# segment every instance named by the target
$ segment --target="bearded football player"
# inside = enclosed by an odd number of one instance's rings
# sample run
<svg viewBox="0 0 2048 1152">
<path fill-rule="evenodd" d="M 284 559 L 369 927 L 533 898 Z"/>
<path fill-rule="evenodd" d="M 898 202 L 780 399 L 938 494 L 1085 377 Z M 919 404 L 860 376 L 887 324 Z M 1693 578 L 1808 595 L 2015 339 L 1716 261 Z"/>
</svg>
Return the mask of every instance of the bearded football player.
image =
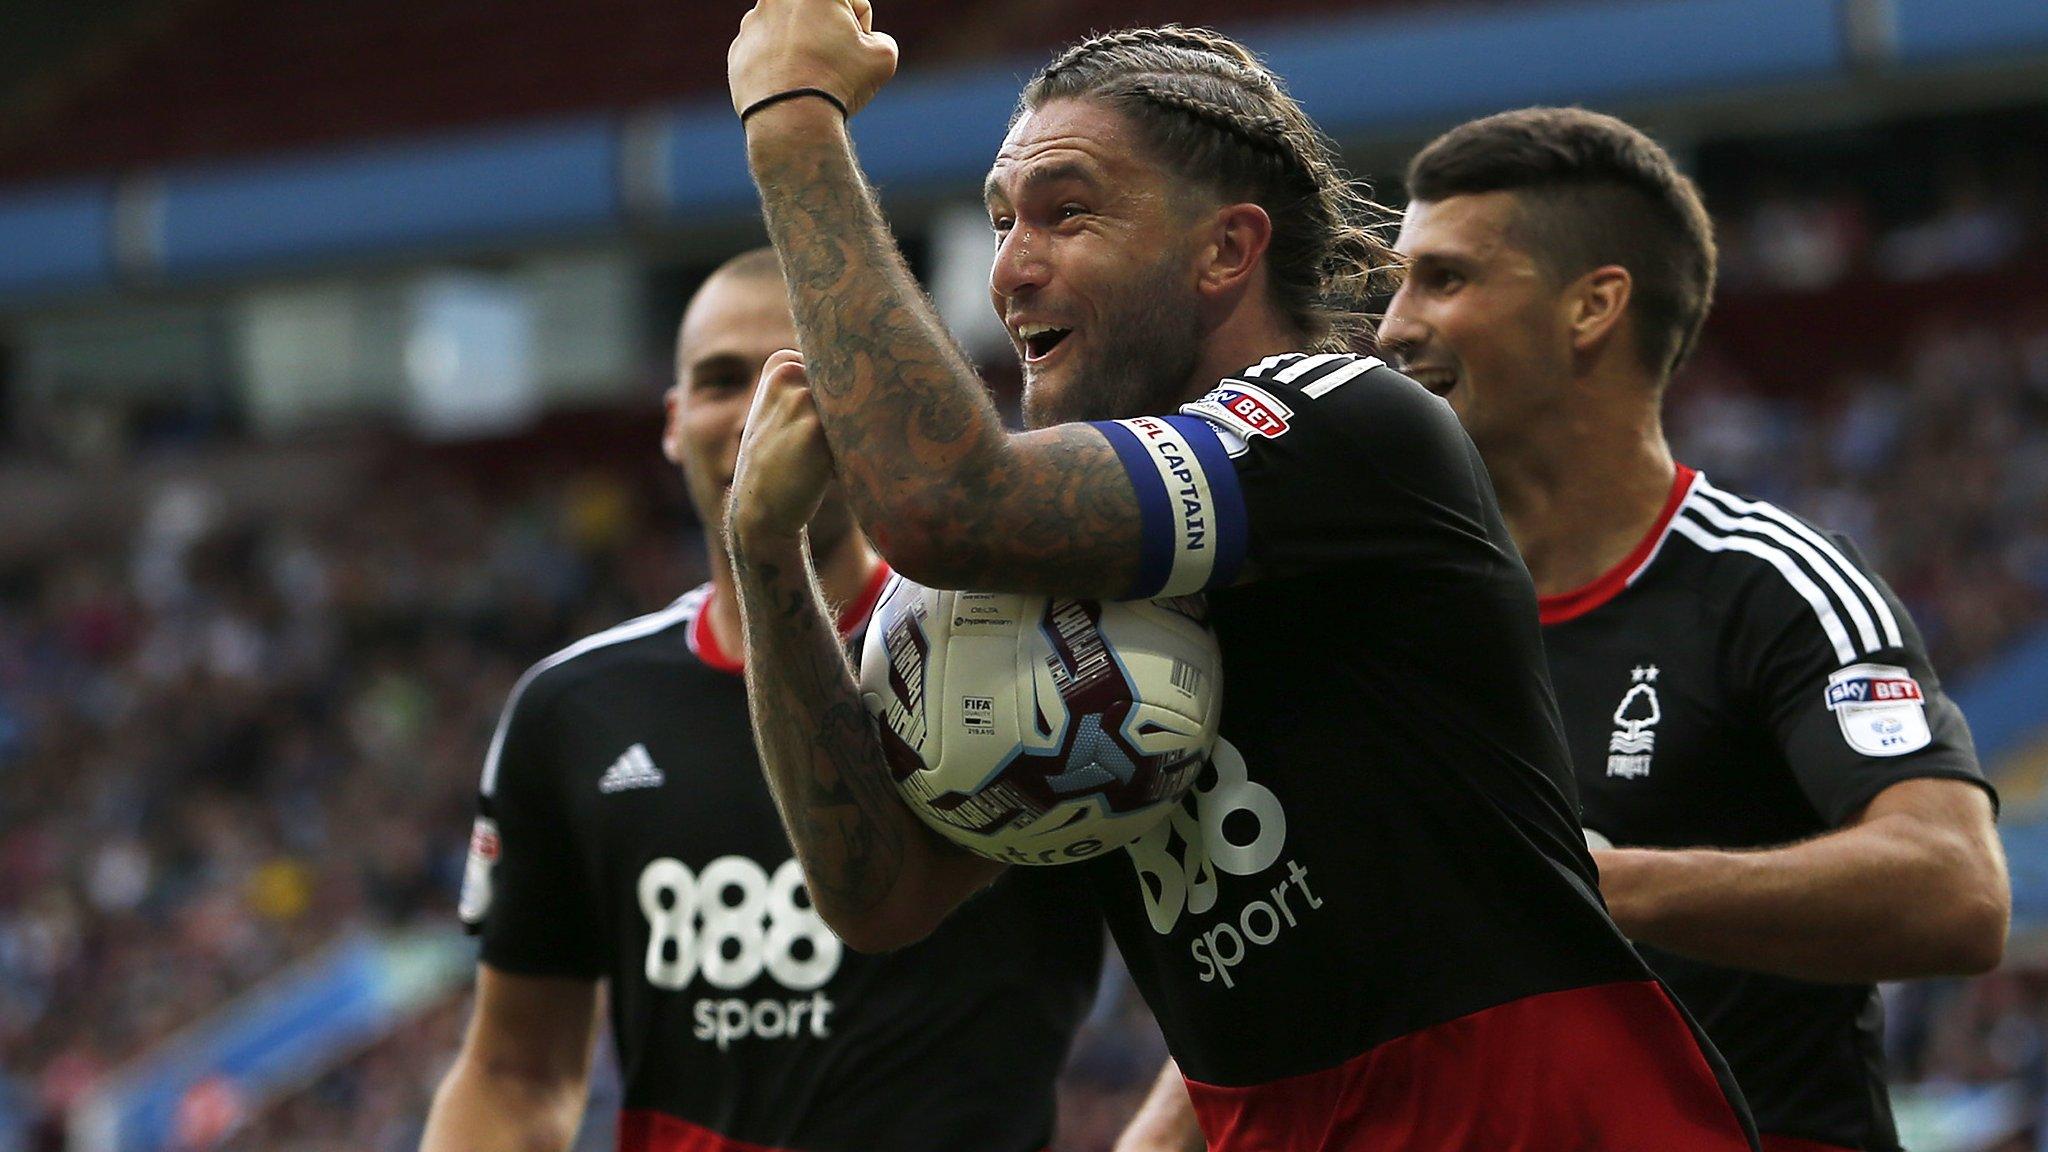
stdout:
<svg viewBox="0 0 2048 1152">
<path fill-rule="evenodd" d="M 998 246 L 991 295 L 1024 360 L 1029 432 L 1009 433 L 905 267 L 852 153 L 846 123 L 893 74 L 896 52 L 859 0 L 765 0 L 748 15 L 728 57 L 732 89 L 775 247 L 788 276 L 802 350 L 772 358 L 748 423 L 730 524 L 761 757 L 821 914 L 857 949 L 897 948 L 931 931 L 1000 870 L 941 843 L 896 796 L 878 737 L 805 569 L 803 528 L 834 470 L 882 553 L 908 578 L 924 585 L 1119 599 L 1207 591 L 1226 666 L 1222 743 L 1187 813 L 1122 851 L 1080 865 L 1185 1075 L 1211 1146 L 1220 1149 L 1739 1149 L 1753 1146 L 1745 1111 L 1710 1050 L 1600 908 L 1542 658 L 1534 594 L 1471 443 L 1442 399 L 1373 360 L 1342 351 L 1363 330 L 1361 303 L 1390 258 L 1323 138 L 1255 57 L 1220 35 L 1172 27 L 1109 33 L 1062 53 L 1028 86 L 985 186 Z"/>
</svg>

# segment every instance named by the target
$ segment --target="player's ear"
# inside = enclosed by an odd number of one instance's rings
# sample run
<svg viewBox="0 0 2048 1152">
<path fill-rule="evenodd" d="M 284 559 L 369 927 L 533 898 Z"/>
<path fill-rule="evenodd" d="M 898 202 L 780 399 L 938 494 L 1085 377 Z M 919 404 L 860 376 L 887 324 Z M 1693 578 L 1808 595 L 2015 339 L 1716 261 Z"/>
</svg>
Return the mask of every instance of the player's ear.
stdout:
<svg viewBox="0 0 2048 1152">
<path fill-rule="evenodd" d="M 1619 265 L 1605 265 L 1587 272 L 1573 285 L 1568 297 L 1568 321 L 1573 349 L 1581 353 L 1592 353 L 1616 336 L 1632 295 L 1633 286 L 1631 274 Z"/>
<path fill-rule="evenodd" d="M 1254 283 L 1272 241 L 1273 224 L 1265 209 L 1254 203 L 1225 204 L 1211 214 L 1204 225 L 1206 235 L 1198 246 L 1198 287 L 1204 295 L 1216 300 L 1235 299 Z"/>
<path fill-rule="evenodd" d="M 669 387 L 664 393 L 664 426 L 661 446 L 664 457 L 672 464 L 682 465 L 681 407 L 684 387 L 679 383 Z"/>
</svg>

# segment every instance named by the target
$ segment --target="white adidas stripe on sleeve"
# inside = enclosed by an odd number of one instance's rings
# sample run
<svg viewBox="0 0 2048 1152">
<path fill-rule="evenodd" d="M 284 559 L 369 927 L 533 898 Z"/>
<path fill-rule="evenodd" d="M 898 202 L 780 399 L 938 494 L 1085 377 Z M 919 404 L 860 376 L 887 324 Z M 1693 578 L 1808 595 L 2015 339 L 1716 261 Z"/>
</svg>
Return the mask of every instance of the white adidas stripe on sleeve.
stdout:
<svg viewBox="0 0 2048 1152">
<path fill-rule="evenodd" d="M 1697 510 L 1698 505 L 1689 501 L 1672 521 L 1672 529 L 1708 552 L 1737 551 L 1758 557 L 1772 564 L 1813 609 L 1842 663 L 1846 665 L 1855 662 L 1858 652 L 1827 594 L 1807 576 L 1790 554 L 1775 545 L 1750 537 L 1720 535 L 1702 523 L 1688 519 L 1688 514 Z"/>
<path fill-rule="evenodd" d="M 1377 357 L 1361 357 L 1352 363 L 1336 370 L 1303 387 L 1302 395 L 1311 399 L 1318 399 L 1346 383 L 1383 364 Z"/>
<path fill-rule="evenodd" d="M 1273 375 L 1273 379 L 1280 382 L 1290 383 L 1318 368 L 1341 358 L 1345 354 L 1331 353 L 1325 353 L 1307 356 L 1288 365 Z"/>
<path fill-rule="evenodd" d="M 650 614 L 632 619 L 578 641 L 540 661 L 520 677 L 509 694 L 487 752 L 480 788 L 484 796 L 494 795 L 504 743 L 514 711 L 525 690 L 538 675 L 590 651 L 654 634 L 685 620 L 701 605 L 709 590 L 707 586 L 692 591 L 669 606 Z"/>
<path fill-rule="evenodd" d="M 1847 607 L 1865 649 L 1874 652 L 1882 646 L 1877 628 L 1865 600 L 1851 588 L 1837 567 L 1826 560 L 1804 540 L 1786 530 L 1781 524 L 1759 516 L 1732 516 L 1710 500 L 1696 497 L 1686 505 L 1686 509 L 1721 531 L 1731 535 L 1739 531 L 1747 531 L 1764 537 L 1805 560 L 1807 564 L 1834 592 L 1838 602 Z"/>
<path fill-rule="evenodd" d="M 1246 370 L 1242 375 L 1248 379 L 1265 379 L 1276 366 L 1303 358 L 1302 353 L 1282 353 L 1266 357 Z"/>
<path fill-rule="evenodd" d="M 1702 480 L 1697 489 L 1700 494 L 1710 498 L 1731 511 L 1764 517 L 1780 524 L 1809 543 L 1824 556 L 1859 589 L 1883 630 L 1886 646 L 1903 647 L 1903 636 L 1896 615 L 1885 598 L 1859 566 L 1849 560 L 1834 542 L 1794 516 L 1767 502 L 1745 500 Z"/>
</svg>

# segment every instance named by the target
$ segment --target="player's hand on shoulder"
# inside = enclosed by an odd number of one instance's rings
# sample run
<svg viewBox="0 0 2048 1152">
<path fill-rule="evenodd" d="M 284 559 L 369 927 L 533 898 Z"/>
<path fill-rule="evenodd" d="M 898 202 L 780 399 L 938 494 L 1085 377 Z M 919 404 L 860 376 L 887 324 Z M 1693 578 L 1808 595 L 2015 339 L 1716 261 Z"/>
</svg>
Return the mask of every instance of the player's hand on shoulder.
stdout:
<svg viewBox="0 0 2048 1152">
<path fill-rule="evenodd" d="M 764 365 L 743 436 L 734 479 L 728 523 L 734 555 L 777 546 L 793 546 L 817 510 L 834 475 L 834 462 L 809 389 L 801 353 L 784 349 L 771 355 Z"/>
<path fill-rule="evenodd" d="M 852 114 L 866 104 L 894 74 L 899 53 L 893 37 L 873 30 L 870 0 L 759 0 L 743 20 L 728 53 L 729 84 L 735 112 L 742 112 L 764 98 L 796 89 L 815 88 L 832 93 Z"/>
</svg>

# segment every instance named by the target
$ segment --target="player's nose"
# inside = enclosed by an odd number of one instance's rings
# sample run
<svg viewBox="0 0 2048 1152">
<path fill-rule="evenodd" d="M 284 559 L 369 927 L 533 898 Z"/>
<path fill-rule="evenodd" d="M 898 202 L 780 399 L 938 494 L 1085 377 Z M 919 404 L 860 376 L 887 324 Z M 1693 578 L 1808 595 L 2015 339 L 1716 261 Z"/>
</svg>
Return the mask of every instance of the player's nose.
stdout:
<svg viewBox="0 0 2048 1152">
<path fill-rule="evenodd" d="M 1378 336 L 1379 349 L 1382 355 L 1397 368 L 1403 366 L 1427 344 L 1432 330 L 1426 323 L 1398 310 L 1399 300 L 1398 296 L 1380 324 Z"/>
<path fill-rule="evenodd" d="M 1035 244 L 1028 229 L 1020 226 L 1013 228 L 1000 238 L 992 266 L 990 283 L 992 294 L 999 300 L 1011 299 L 1044 286 L 1051 270 L 1045 258 L 1042 244 Z"/>
</svg>

